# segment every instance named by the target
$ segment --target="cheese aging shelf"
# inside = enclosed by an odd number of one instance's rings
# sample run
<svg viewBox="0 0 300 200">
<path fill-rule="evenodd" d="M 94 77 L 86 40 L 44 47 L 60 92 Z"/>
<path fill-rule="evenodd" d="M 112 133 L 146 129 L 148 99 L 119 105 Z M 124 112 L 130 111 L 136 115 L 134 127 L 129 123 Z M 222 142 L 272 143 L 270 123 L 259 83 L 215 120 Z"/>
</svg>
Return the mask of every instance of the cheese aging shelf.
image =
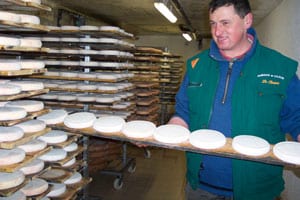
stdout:
<svg viewBox="0 0 300 200">
<path fill-rule="evenodd" d="M 164 51 L 163 48 L 158 48 L 141 46 L 136 49 L 135 56 L 136 67 L 134 72 L 138 78 L 134 79 L 136 81 L 137 89 L 139 85 L 140 87 L 137 93 L 138 98 L 137 105 L 137 113 L 139 113 L 139 107 L 140 109 L 140 113 L 144 115 L 154 121 L 155 118 L 156 124 L 166 124 L 173 111 L 173 107 L 175 99 L 175 95 L 178 89 L 182 74 L 182 68 L 183 62 L 180 60 L 181 56 L 175 55 L 169 52 Z M 139 105 L 139 100 L 141 102 Z"/>
<path fill-rule="evenodd" d="M 50 91 L 45 87 L 42 81 L 33 81 L 26 78 L 31 75 L 40 75 L 48 71 L 44 66 L 43 59 L 36 56 L 42 54 L 47 53 L 49 49 L 44 47 L 41 43 L 38 38 L 34 39 L 23 35 L 25 33 L 44 33 L 50 31 L 47 27 L 35 22 L 31 23 L 27 18 L 26 22 L 8 21 L 2 13 L 5 13 L 15 19 L 24 12 L 39 11 L 51 11 L 51 8 L 42 4 L 28 2 L 24 2 L 20 0 L 4 0 L 0 2 L 0 36 L 1 40 L 0 49 L 0 82 L 1 87 L 0 96 L 0 117 L 0 128 L 1 132 L 0 147 L 1 156 L 0 167 L 1 182 L 0 193 L 0 197 L 6 197 L 17 198 L 17 196 L 25 194 L 28 198 L 40 199 L 53 192 L 54 184 L 59 183 L 61 184 L 76 172 L 81 172 L 86 164 L 85 162 L 76 162 L 67 166 L 66 164 L 75 158 L 81 159 L 84 150 L 83 143 L 84 136 L 65 132 L 65 140 L 55 143 L 47 142 L 42 140 L 43 137 L 48 137 L 53 130 L 46 122 L 38 119 L 43 116 L 51 113 L 52 109 L 48 107 L 41 101 L 29 100 L 35 96 L 46 94 Z M 59 196 L 60 199 L 71 199 L 76 197 L 85 185 L 86 185 L 92 180 L 88 177 L 85 177 L 77 184 L 64 185 L 65 189 Z M 54 150 L 65 151 L 64 157 L 53 162 L 41 158 Z M 61 177 L 55 180 L 46 180 L 42 175 L 49 172 L 52 176 L 56 174 L 52 172 L 55 168 L 67 174 L 63 179 Z M 41 189 L 37 184 L 35 192 L 27 188 L 32 184 L 36 184 L 41 183 Z M 74 150 L 64 150 L 72 144 L 76 144 L 79 147 Z M 39 20 L 36 16 L 30 15 L 31 19 Z M 4 136 L 9 130 L 11 131 L 9 137 Z M 15 42 L 7 45 L 7 40 Z"/>
</svg>

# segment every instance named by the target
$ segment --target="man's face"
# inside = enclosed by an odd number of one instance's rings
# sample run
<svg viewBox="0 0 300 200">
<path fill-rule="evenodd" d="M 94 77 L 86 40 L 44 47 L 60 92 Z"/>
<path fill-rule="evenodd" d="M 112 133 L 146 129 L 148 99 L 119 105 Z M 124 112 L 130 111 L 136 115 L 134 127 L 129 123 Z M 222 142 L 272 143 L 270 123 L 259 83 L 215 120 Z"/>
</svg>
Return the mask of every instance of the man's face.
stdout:
<svg viewBox="0 0 300 200">
<path fill-rule="evenodd" d="M 251 14 L 246 15 L 243 19 L 236 14 L 233 6 L 225 6 L 217 9 L 212 13 L 210 13 L 209 18 L 210 16 L 211 33 L 214 40 L 218 46 L 221 51 L 225 52 L 229 52 L 236 53 L 242 50 L 242 46 L 247 39 L 247 29 L 251 26 L 252 20 L 252 16 L 250 17 Z"/>
</svg>

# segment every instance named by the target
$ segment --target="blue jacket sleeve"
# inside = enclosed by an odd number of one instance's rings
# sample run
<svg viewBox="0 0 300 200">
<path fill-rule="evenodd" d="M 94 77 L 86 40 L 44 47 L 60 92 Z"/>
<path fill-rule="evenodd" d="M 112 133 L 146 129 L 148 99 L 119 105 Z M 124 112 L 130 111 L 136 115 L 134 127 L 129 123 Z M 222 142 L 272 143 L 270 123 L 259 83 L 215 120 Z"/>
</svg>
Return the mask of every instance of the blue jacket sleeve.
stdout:
<svg viewBox="0 0 300 200">
<path fill-rule="evenodd" d="M 189 81 L 188 78 L 187 74 L 185 74 L 184 78 L 176 95 L 175 100 L 176 101 L 175 106 L 175 116 L 177 116 L 184 120 L 188 125 L 189 123 L 189 107 L 188 109 L 189 101 L 187 95 L 187 89 Z"/>
<path fill-rule="evenodd" d="M 300 81 L 299 79 L 296 75 L 291 81 L 287 89 L 287 97 L 283 105 L 281 112 L 281 120 L 280 125 L 283 132 L 291 134 L 294 140 L 297 140 L 298 134 L 300 134 Z"/>
</svg>

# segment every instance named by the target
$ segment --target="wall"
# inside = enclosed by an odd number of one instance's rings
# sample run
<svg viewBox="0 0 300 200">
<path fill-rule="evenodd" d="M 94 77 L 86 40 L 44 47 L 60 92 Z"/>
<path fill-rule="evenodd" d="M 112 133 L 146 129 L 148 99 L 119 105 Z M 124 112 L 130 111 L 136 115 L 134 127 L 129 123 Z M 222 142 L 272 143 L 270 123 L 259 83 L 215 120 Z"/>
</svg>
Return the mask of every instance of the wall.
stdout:
<svg viewBox="0 0 300 200">
<path fill-rule="evenodd" d="M 299 10 L 300 6 L 300 0 L 284 0 L 277 8 L 256 27 L 257 32 L 261 43 L 277 50 L 288 56 L 293 58 L 300 62 L 300 40 L 298 35 L 300 31 L 300 14 Z M 286 182 L 286 189 L 283 195 L 284 199 L 289 200 L 298 200 L 300 195 L 299 184 L 300 186 L 300 169 L 295 170 L 289 169 L 285 169 L 284 175 Z M 300 75 L 300 70 L 298 70 L 298 75 Z"/>
</svg>

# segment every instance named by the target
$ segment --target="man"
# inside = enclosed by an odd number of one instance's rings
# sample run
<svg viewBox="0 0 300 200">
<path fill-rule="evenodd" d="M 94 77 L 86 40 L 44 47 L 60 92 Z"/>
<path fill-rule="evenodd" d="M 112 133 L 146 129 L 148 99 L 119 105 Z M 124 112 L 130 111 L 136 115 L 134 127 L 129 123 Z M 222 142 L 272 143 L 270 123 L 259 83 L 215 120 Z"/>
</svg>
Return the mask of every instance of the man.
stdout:
<svg viewBox="0 0 300 200">
<path fill-rule="evenodd" d="M 285 133 L 290 133 L 294 139 L 300 141 L 300 82 L 296 74 L 297 62 L 275 51 L 261 45 L 252 26 L 253 18 L 248 0 L 212 0 L 209 5 L 209 14 L 212 38 L 210 48 L 194 56 L 187 60 L 187 69 L 184 79 L 176 96 L 175 114 L 168 123 L 181 125 L 188 128 L 192 131 L 204 128 L 214 129 L 221 132 L 227 137 L 232 137 L 244 134 L 257 136 L 265 139 L 272 144 L 285 140 Z M 186 189 L 188 199 L 206 199 L 269 200 L 277 199 L 284 188 L 284 181 L 282 177 L 283 167 L 249 161 L 205 155 L 187 152 L 187 177 L 188 183 Z"/>
</svg>

